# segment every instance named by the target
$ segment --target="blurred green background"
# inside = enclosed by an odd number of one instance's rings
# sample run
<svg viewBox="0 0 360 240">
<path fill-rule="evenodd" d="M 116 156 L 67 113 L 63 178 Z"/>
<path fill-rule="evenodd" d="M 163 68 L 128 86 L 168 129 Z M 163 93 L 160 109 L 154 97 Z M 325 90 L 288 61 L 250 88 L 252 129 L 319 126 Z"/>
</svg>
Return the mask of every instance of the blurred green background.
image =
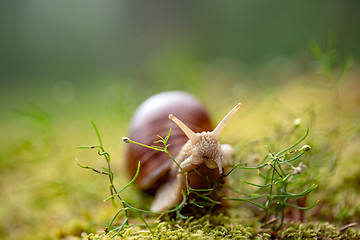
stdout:
<svg viewBox="0 0 360 240">
<path fill-rule="evenodd" d="M 82 163 L 100 167 L 101 163 L 95 152 L 74 150 L 75 146 L 96 144 L 97 140 L 89 121 L 91 117 L 100 129 L 106 149 L 111 153 L 120 184 L 127 181 L 122 169 L 122 148 L 121 137 L 125 136 L 132 113 L 143 100 L 157 92 L 177 89 L 189 91 L 202 99 L 216 123 L 233 104 L 241 100 L 246 107 L 234 121 L 233 128 L 240 134 L 225 133 L 224 139 L 236 144 L 270 137 L 280 128 L 289 125 L 297 117 L 307 119 L 322 138 L 312 138 L 312 143 L 322 147 L 320 151 L 332 156 L 315 155 L 327 162 L 325 173 L 336 161 L 332 158 L 351 157 L 345 168 L 359 160 L 355 147 L 359 143 L 358 126 L 360 98 L 358 93 L 360 73 L 358 61 L 360 56 L 360 1 L 270 1 L 229 1 L 220 3 L 215 1 L 0 1 L 0 102 L 0 167 L 1 207 L 0 239 L 62 238 L 68 234 L 79 235 L 84 229 L 90 231 L 110 219 L 112 207 L 102 201 L 108 193 L 107 179 L 79 168 L 74 161 L 77 156 Z M 350 221 L 360 212 L 358 205 L 347 206 L 341 196 L 337 201 L 345 204 L 342 208 L 347 211 L 341 220 Z M 355 193 L 359 188 L 358 174 L 353 172 L 353 199 L 360 199 Z M 340 79 L 342 65 L 348 62 L 353 67 Z M 316 55 L 317 44 L 323 52 Z M 351 151 L 344 155 L 349 144 Z M 330 179 L 318 179 L 319 183 Z"/>
</svg>

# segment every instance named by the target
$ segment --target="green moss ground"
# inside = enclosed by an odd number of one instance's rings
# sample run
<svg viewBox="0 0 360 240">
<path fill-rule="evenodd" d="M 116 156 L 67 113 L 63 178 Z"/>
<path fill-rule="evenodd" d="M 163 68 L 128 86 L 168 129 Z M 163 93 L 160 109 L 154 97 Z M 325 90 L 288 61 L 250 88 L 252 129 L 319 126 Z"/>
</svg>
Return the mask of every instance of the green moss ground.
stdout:
<svg viewBox="0 0 360 240">
<path fill-rule="evenodd" d="M 272 238 L 281 239 L 360 239 L 360 232 L 352 228 L 341 229 L 327 222 L 321 223 L 310 223 L 306 224 L 296 223 L 285 226 L 284 230 L 275 233 L 263 228 L 259 226 L 251 226 L 245 227 L 239 223 L 239 218 L 230 218 L 222 214 L 216 214 L 211 216 L 206 215 L 198 219 L 191 217 L 184 221 L 165 221 L 155 222 L 155 226 L 152 234 L 146 229 L 138 227 L 130 227 L 125 229 L 119 234 L 113 238 L 111 234 L 107 236 L 104 234 L 94 234 L 92 233 L 88 235 L 84 234 L 81 239 L 100 239 L 104 240 L 111 239 L 274 239 Z M 75 237 L 72 239 L 80 239 Z"/>
<path fill-rule="evenodd" d="M 152 216 L 148 220 L 152 227 L 156 239 L 227 239 L 267 239 L 275 237 L 282 239 L 359 239 L 360 199 L 360 160 L 359 137 L 360 101 L 358 93 L 360 70 L 356 62 L 348 75 L 338 84 L 333 84 L 333 78 L 327 74 L 309 71 L 287 73 L 276 82 L 263 80 L 272 75 L 263 69 L 246 77 L 252 77 L 255 82 L 251 84 L 241 82 L 241 76 L 228 70 L 217 69 L 213 79 L 197 80 L 196 86 L 204 87 L 193 89 L 186 87 L 182 88 L 195 94 L 204 102 L 217 123 L 229 107 L 240 100 L 244 105 L 225 131 L 221 141 L 234 145 L 236 150 L 236 160 L 255 165 L 267 152 L 266 146 L 275 151 L 281 150 L 303 135 L 305 128 L 310 127 L 310 133 L 304 144 L 309 144 L 313 149 L 300 160 L 308 167 L 289 190 L 299 192 L 313 182 L 319 186 L 306 200 L 307 206 L 319 200 L 316 207 L 304 213 L 304 223 L 300 223 L 300 212 L 287 212 L 285 226 L 276 232 L 268 228 L 262 228 L 261 215 L 258 208 L 235 202 L 229 210 L 230 215 L 207 215 L 199 219 L 191 218 L 184 221 L 155 221 Z M 102 83 L 87 87 L 75 86 L 80 89 L 73 105 L 61 105 L 47 99 L 52 96 L 50 89 L 34 89 L 25 95 L 36 95 L 30 103 L 20 100 L 11 101 L 6 109 L 2 109 L 0 145 L 0 185 L 1 189 L 0 224 L 0 239 L 109 239 L 101 234 L 117 210 L 110 204 L 102 200 L 109 196 L 108 178 L 77 167 L 76 158 L 82 163 L 99 168 L 104 165 L 103 159 L 92 150 L 74 150 L 75 146 L 96 144 L 97 140 L 89 121 L 89 115 L 95 121 L 101 133 L 105 148 L 111 155 L 116 184 L 120 188 L 130 180 L 123 170 L 123 144 L 120 139 L 127 134 L 126 128 L 137 105 L 148 96 L 163 89 L 161 84 L 152 90 L 139 90 L 116 79 L 104 79 Z M 137 207 L 147 209 L 151 200 L 131 186 L 122 197 Z M 115 239 L 128 238 L 146 239 L 151 236 L 146 227 L 132 226 L 124 229 Z M 237 181 L 241 179 L 257 181 L 256 174 L 250 171 L 237 170 L 228 182 L 248 192 L 255 190 Z M 219 83 L 215 76 L 227 76 L 227 84 Z M 213 93 L 227 92 L 214 103 Z M 139 223 L 139 219 L 131 215 L 130 224 Z M 122 215 L 115 222 L 116 227 L 121 223 Z M 10 93 L 0 98 L 3 102 L 9 97 Z M 299 118 L 302 123 L 294 125 L 294 120 Z M 349 228 L 341 229 L 351 223 Z"/>
</svg>

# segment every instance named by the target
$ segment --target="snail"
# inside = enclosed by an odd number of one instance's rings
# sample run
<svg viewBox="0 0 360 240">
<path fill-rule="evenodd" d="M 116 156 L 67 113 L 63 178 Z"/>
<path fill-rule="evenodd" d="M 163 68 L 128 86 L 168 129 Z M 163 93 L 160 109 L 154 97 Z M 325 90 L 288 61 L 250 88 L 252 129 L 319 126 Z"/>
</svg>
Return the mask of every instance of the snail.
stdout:
<svg viewBox="0 0 360 240">
<path fill-rule="evenodd" d="M 171 127 L 172 131 L 168 143 L 168 150 L 181 168 L 169 158 L 167 154 L 134 144 L 127 145 L 126 154 L 126 167 L 130 175 L 134 175 L 140 162 L 139 174 L 135 182 L 138 187 L 155 196 L 154 200 L 151 206 L 151 212 L 162 212 L 181 202 L 183 198 L 182 192 L 186 187 L 184 170 L 188 177 L 188 187 L 192 189 L 209 189 L 209 181 L 219 181 L 231 165 L 234 152 L 232 147 L 227 144 L 220 144 L 219 139 L 222 131 L 231 117 L 240 107 L 241 103 L 237 104 L 213 130 L 211 124 L 209 116 L 203 105 L 194 97 L 186 92 L 176 91 L 170 91 L 157 94 L 149 98 L 138 107 L 131 121 L 129 138 L 133 141 L 148 145 L 157 145 L 153 142 L 158 140 L 158 136 L 166 136 Z"/>
</svg>

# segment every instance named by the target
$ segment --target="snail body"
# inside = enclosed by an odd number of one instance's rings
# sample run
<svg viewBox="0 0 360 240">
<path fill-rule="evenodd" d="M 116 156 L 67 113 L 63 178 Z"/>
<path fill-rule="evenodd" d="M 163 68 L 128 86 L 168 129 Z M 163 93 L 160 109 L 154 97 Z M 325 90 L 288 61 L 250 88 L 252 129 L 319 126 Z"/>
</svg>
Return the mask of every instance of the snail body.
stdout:
<svg viewBox="0 0 360 240">
<path fill-rule="evenodd" d="M 126 153 L 126 161 L 127 169 L 130 175 L 134 175 L 139 161 L 140 163 L 140 171 L 135 183 L 139 187 L 150 194 L 154 194 L 155 198 L 150 211 L 159 212 L 166 210 L 179 203 L 182 199 L 182 190 L 186 192 L 186 188 L 199 189 L 209 189 L 209 182 L 214 181 L 218 182 L 223 179 L 223 175 L 227 170 L 232 162 L 233 154 L 233 148 L 226 144 L 220 144 L 219 139 L 222 131 L 228 121 L 241 105 L 240 103 L 232 109 L 213 131 L 211 125 L 209 116 L 202 104 L 190 94 L 178 91 L 171 91 L 158 94 L 151 97 L 141 104 L 135 113 L 130 126 L 130 139 L 147 145 L 157 145 L 153 142 L 158 140 L 158 136 L 166 136 L 171 127 L 172 131 L 168 143 L 169 152 L 180 166 L 173 162 L 166 154 L 134 144 L 129 144 Z M 185 172 L 188 176 L 187 187 L 185 183 Z M 214 195 L 216 190 L 211 194 Z"/>
</svg>

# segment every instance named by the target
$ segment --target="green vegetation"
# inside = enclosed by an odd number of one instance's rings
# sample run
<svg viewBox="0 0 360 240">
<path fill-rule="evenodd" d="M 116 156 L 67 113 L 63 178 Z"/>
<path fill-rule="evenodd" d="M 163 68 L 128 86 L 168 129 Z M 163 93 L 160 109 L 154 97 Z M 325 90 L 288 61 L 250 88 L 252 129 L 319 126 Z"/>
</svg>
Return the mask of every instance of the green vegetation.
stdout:
<svg viewBox="0 0 360 240">
<path fill-rule="evenodd" d="M 0 62 L 0 240 L 62 239 L 67 240 L 104 239 L 197 239 L 360 239 L 360 61 L 360 1 L 228 1 L 221 4 L 217 1 L 124 1 L 72 1 L 70 6 L 67 1 L 1 1 L 0 6 L 0 27 L 1 31 Z M 128 129 L 135 110 L 145 99 L 157 93 L 170 90 L 188 91 L 205 104 L 213 123 L 217 123 L 230 107 L 241 101 L 245 106 L 231 119 L 219 141 L 232 145 L 235 151 L 232 172 L 224 174 L 225 184 L 213 183 L 215 187 L 228 191 L 229 208 L 217 209 L 218 199 L 208 199 L 211 188 L 198 191 L 188 188 L 181 204 L 165 213 L 149 213 L 152 197 L 139 190 L 132 183 L 137 174 L 129 176 L 124 165 L 124 136 L 128 136 Z M 156 149 L 166 154 L 167 138 L 161 135 L 164 147 Z"/>
<path fill-rule="evenodd" d="M 127 176 L 123 166 L 123 155 L 124 143 L 120 140 L 126 134 L 131 115 L 139 103 L 153 92 L 113 79 L 106 79 L 106 84 L 96 84 L 79 93 L 76 105 L 60 105 L 46 100 L 46 89 L 30 89 L 38 94 L 40 100 L 30 104 L 21 101 L 9 103 L 1 121 L 0 184 L 2 189 L 0 213 L 2 217 L 0 232 L 0 239 L 108 239 L 118 233 L 113 239 L 130 238 L 191 238 L 212 239 L 217 238 L 264 239 L 272 237 L 305 239 L 318 238 L 359 239 L 360 203 L 359 187 L 360 169 L 359 128 L 359 64 L 351 59 L 342 64 L 328 58 L 334 55 L 327 52 L 318 52 L 317 68 L 294 71 L 293 67 L 278 65 L 270 72 L 275 73 L 281 71 L 284 75 L 276 81 L 266 82 L 267 77 L 271 78 L 268 67 L 261 68 L 255 73 L 246 72 L 246 77 L 255 80 L 251 84 L 244 81 L 243 72 L 234 71 L 233 66 L 213 69 L 213 65 L 195 68 L 189 65 L 191 75 L 199 88 L 182 87 L 198 96 L 205 104 L 214 118 L 220 118 L 227 107 L 240 100 L 244 103 L 244 107 L 225 130 L 221 142 L 235 146 L 234 168 L 223 187 L 231 188 L 232 205 L 228 210 L 214 211 L 204 215 L 188 215 L 186 220 L 166 213 L 160 221 L 158 215 L 147 211 L 151 198 L 130 185 L 135 176 Z M 88 115 L 97 122 L 95 134 L 88 122 Z M 89 168 L 102 174 L 98 176 L 77 166 L 75 158 L 82 167 Z M 322 67 L 322 59 L 327 59 L 332 68 Z M 86 152 L 73 147 L 87 144 Z M 165 153 L 167 137 L 163 137 L 164 147 L 160 149 Z M 218 78 L 227 78 L 227 84 L 220 83 Z M 174 212 L 180 216 L 181 205 Z M 219 93 L 216 102 L 212 93 Z M 99 143 L 92 146 L 97 135 Z M 81 89 L 83 85 L 74 87 Z"/>
<path fill-rule="evenodd" d="M 301 157 L 305 152 L 310 150 L 310 146 L 305 145 L 299 149 L 291 150 L 301 143 L 308 135 L 310 129 L 307 129 L 306 134 L 294 144 L 276 154 L 270 153 L 266 155 L 261 165 L 254 167 L 240 167 L 240 162 L 236 164 L 229 172 L 222 174 L 222 179 L 229 177 L 232 172 L 237 168 L 251 170 L 258 170 L 270 166 L 268 170 L 263 174 L 259 170 L 258 175 L 266 182 L 262 185 L 256 184 L 241 180 L 243 183 L 261 188 L 260 190 L 249 194 L 236 191 L 231 185 L 224 185 L 235 192 L 240 193 L 243 197 L 239 198 L 233 197 L 225 197 L 224 199 L 236 201 L 246 201 L 263 210 L 265 216 L 263 220 L 264 226 L 273 225 L 273 230 L 280 230 L 284 223 L 285 211 L 286 206 L 302 210 L 307 210 L 313 208 L 316 204 L 309 207 L 295 205 L 287 202 L 288 199 L 297 198 L 304 198 L 316 188 L 315 183 L 304 191 L 297 194 L 287 192 L 287 188 L 296 175 L 300 174 L 304 165 L 300 164 L 297 168 L 291 164 Z M 123 207 L 118 210 L 104 231 L 104 236 L 111 236 L 112 238 L 118 235 L 125 236 L 126 227 L 129 227 L 129 222 L 128 211 L 132 211 L 139 217 L 153 237 L 158 237 L 145 219 L 141 214 L 155 214 L 160 215 L 159 220 L 163 219 L 164 214 L 168 217 L 170 213 L 175 213 L 175 219 L 178 218 L 185 220 L 190 219 L 193 213 L 201 214 L 202 207 L 210 215 L 216 205 L 220 203 L 220 195 L 214 198 L 208 197 L 215 188 L 220 190 L 222 186 L 221 182 L 212 182 L 203 176 L 209 182 L 209 189 L 193 189 L 188 187 L 188 179 L 187 174 L 170 154 L 168 150 L 168 142 L 171 132 L 171 128 L 166 137 L 157 136 L 161 139 L 153 143 L 162 143 L 163 147 L 154 145 L 150 146 L 137 142 L 133 141 L 127 137 L 123 137 L 124 143 L 137 144 L 155 151 L 161 151 L 168 155 L 171 160 L 178 165 L 181 174 L 185 175 L 184 181 L 185 189 L 183 193 L 183 201 L 172 209 L 160 213 L 156 213 L 134 207 L 121 197 L 120 194 L 133 183 L 139 174 L 140 162 L 139 163 L 135 175 L 131 181 L 119 191 L 117 191 L 114 182 L 114 174 L 111 170 L 110 165 L 110 154 L 106 152 L 103 147 L 99 131 L 93 121 L 91 121 L 99 141 L 99 145 L 80 147 L 76 147 L 79 149 L 91 149 L 98 148 L 98 154 L 105 157 L 107 167 L 101 167 L 106 171 L 101 171 L 89 166 L 82 165 L 78 162 L 79 167 L 90 169 L 99 174 L 109 175 L 111 196 L 103 201 L 113 200 L 113 205 L 116 207 L 114 200 L 115 196 L 119 199 Z M 118 218 L 123 218 L 122 223 L 119 227 L 113 228 L 113 223 Z M 195 209 L 186 214 L 180 213 L 185 205 L 187 209 Z M 266 201 L 262 204 L 254 201 L 266 197 Z M 289 159 L 287 158 L 296 152 L 302 152 L 294 157 Z M 272 214 L 276 217 L 270 221 L 267 220 Z M 289 171 L 280 165 L 285 165 L 291 170 Z M 268 192 L 262 195 L 262 191 Z M 277 227 L 276 222 L 280 222 Z M 190 197 L 194 194 L 195 198 Z M 270 160 L 266 159 L 270 156 Z M 123 212 L 123 216 L 119 214 Z M 156 222 L 155 229 L 158 224 Z"/>
</svg>

